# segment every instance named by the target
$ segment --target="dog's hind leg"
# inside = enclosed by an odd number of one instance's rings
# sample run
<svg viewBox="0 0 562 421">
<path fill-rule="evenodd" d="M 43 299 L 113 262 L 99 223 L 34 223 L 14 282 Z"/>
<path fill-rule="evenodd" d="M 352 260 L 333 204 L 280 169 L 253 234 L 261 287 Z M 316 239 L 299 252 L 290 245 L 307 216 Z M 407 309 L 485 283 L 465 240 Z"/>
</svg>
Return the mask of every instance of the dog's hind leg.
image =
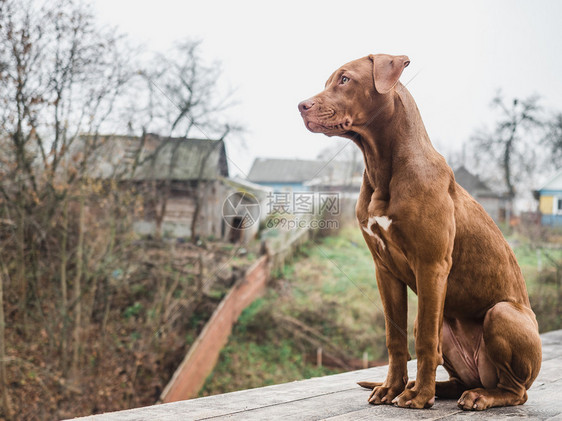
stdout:
<svg viewBox="0 0 562 421">
<path fill-rule="evenodd" d="M 539 373 L 541 362 L 541 343 L 534 314 L 530 308 L 519 304 L 508 302 L 499 302 L 486 313 L 483 326 L 483 336 L 486 356 L 493 365 L 497 374 L 497 384 L 491 387 L 484 382 L 484 388 L 478 388 L 465 391 L 458 401 L 458 407 L 467 410 L 481 410 L 496 406 L 507 406 L 523 404 L 527 399 L 527 391 Z"/>
<path fill-rule="evenodd" d="M 449 380 L 436 382 L 436 395 L 438 398 L 449 399 L 455 399 L 459 398 L 466 389 L 466 386 L 461 383 L 458 379 L 454 378 L 450 378 Z"/>
</svg>

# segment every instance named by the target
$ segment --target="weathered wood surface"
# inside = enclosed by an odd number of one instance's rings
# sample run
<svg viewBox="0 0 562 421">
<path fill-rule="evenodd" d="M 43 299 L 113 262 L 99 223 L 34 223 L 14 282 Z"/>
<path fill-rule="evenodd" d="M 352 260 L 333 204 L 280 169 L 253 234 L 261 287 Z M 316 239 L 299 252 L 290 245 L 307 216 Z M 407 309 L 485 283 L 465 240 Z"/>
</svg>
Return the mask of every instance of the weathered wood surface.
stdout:
<svg viewBox="0 0 562 421">
<path fill-rule="evenodd" d="M 368 391 L 356 385 L 356 381 L 384 379 L 387 367 L 378 367 L 335 375 L 196 399 L 82 418 L 94 421 L 161 420 L 273 420 L 277 419 L 290 420 L 337 420 L 341 421 L 387 419 L 414 420 L 501 419 L 516 418 L 524 418 L 548 420 L 557 419 L 562 420 L 562 330 L 541 334 L 543 345 L 543 365 L 539 376 L 528 393 L 529 398 L 526 404 L 517 407 L 493 408 L 483 412 L 466 412 L 457 408 L 455 400 L 437 400 L 434 406 L 427 410 L 413 410 L 387 406 L 372 406 L 367 403 Z M 410 377 L 414 377 L 416 361 L 410 361 L 409 366 Z M 438 370 L 438 379 L 443 379 L 447 377 L 441 366 Z"/>
</svg>

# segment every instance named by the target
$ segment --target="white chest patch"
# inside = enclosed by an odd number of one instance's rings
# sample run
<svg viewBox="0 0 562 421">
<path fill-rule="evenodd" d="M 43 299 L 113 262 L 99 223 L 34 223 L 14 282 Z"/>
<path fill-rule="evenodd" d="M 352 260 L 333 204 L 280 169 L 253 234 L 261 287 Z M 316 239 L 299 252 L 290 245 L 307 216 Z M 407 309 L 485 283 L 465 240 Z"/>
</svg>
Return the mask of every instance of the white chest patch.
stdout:
<svg viewBox="0 0 562 421">
<path fill-rule="evenodd" d="M 391 224 L 392 224 L 392 220 L 386 216 L 375 216 L 369 218 L 366 226 L 361 228 L 369 235 L 375 238 L 383 250 L 387 248 L 383 240 L 376 234 L 372 230 L 373 223 L 377 223 L 383 230 L 387 231 Z"/>
<path fill-rule="evenodd" d="M 392 224 L 392 220 L 386 216 L 375 216 L 373 217 L 369 217 L 367 224 L 367 226 L 363 228 L 369 235 L 373 236 L 374 234 L 371 229 L 371 226 L 375 223 L 377 223 L 380 227 L 386 231 L 387 231 L 391 224 Z"/>
<path fill-rule="evenodd" d="M 373 217 L 374 221 L 383 229 L 384 229 L 386 232 L 392 223 L 392 220 L 390 219 L 386 216 L 377 216 Z M 369 222 L 370 226 L 372 224 L 371 219 L 372 218 L 369 218 Z"/>
</svg>

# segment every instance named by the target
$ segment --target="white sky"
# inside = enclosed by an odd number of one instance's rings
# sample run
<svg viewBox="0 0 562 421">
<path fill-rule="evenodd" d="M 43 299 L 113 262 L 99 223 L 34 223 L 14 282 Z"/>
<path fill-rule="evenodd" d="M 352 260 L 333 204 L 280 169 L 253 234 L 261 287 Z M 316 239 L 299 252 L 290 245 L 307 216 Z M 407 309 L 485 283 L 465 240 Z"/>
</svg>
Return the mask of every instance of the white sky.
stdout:
<svg viewBox="0 0 562 421">
<path fill-rule="evenodd" d="M 418 105 L 430 136 L 439 151 L 447 157 L 451 151 L 458 150 L 476 129 L 494 121 L 488 106 L 499 87 L 508 98 L 541 94 L 545 108 L 562 110 L 562 1 L 553 0 L 525 1 L 331 1 L 250 1 L 96 0 L 94 4 L 101 22 L 116 26 L 133 41 L 143 43 L 148 51 L 165 52 L 177 40 L 188 37 L 203 40 L 201 53 L 208 62 L 218 60 L 222 63 L 224 83 L 236 89 L 235 99 L 240 103 L 228 113 L 247 130 L 243 135 L 246 148 L 242 148 L 240 142 L 227 142 L 231 175 L 247 173 L 255 157 L 281 157 L 314 159 L 322 149 L 347 141 L 307 132 L 297 109 L 298 103 L 322 90 L 327 77 L 342 64 L 371 53 L 406 54 L 412 62 L 400 78 L 404 84 L 417 75 L 408 86 Z"/>
</svg>

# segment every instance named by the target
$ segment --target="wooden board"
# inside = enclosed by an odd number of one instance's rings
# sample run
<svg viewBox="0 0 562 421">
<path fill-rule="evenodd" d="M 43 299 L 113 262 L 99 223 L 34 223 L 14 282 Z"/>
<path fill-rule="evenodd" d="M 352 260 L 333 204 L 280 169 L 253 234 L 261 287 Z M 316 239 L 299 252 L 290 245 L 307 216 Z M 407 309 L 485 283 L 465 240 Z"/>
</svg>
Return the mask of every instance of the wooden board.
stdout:
<svg viewBox="0 0 562 421">
<path fill-rule="evenodd" d="M 512 418 L 549 419 L 562 419 L 562 330 L 541 334 L 543 345 L 543 363 L 541 372 L 528 393 L 529 398 L 526 404 L 515 407 L 493 408 L 483 412 L 466 412 L 457 408 L 455 400 L 437 400 L 434 406 L 427 410 L 413 410 L 387 406 L 374 406 L 367 403 L 368 391 L 357 386 L 356 382 L 362 380 L 383 380 L 388 367 L 378 367 L 289 383 L 160 405 L 81 418 L 92 421 L 163 420 L 327 420 L 349 421 L 354 420 L 383 420 L 392 419 L 409 420 L 508 419 Z M 410 377 L 415 374 L 416 360 L 408 363 Z M 439 366 L 438 379 L 447 379 L 445 371 Z"/>
</svg>

